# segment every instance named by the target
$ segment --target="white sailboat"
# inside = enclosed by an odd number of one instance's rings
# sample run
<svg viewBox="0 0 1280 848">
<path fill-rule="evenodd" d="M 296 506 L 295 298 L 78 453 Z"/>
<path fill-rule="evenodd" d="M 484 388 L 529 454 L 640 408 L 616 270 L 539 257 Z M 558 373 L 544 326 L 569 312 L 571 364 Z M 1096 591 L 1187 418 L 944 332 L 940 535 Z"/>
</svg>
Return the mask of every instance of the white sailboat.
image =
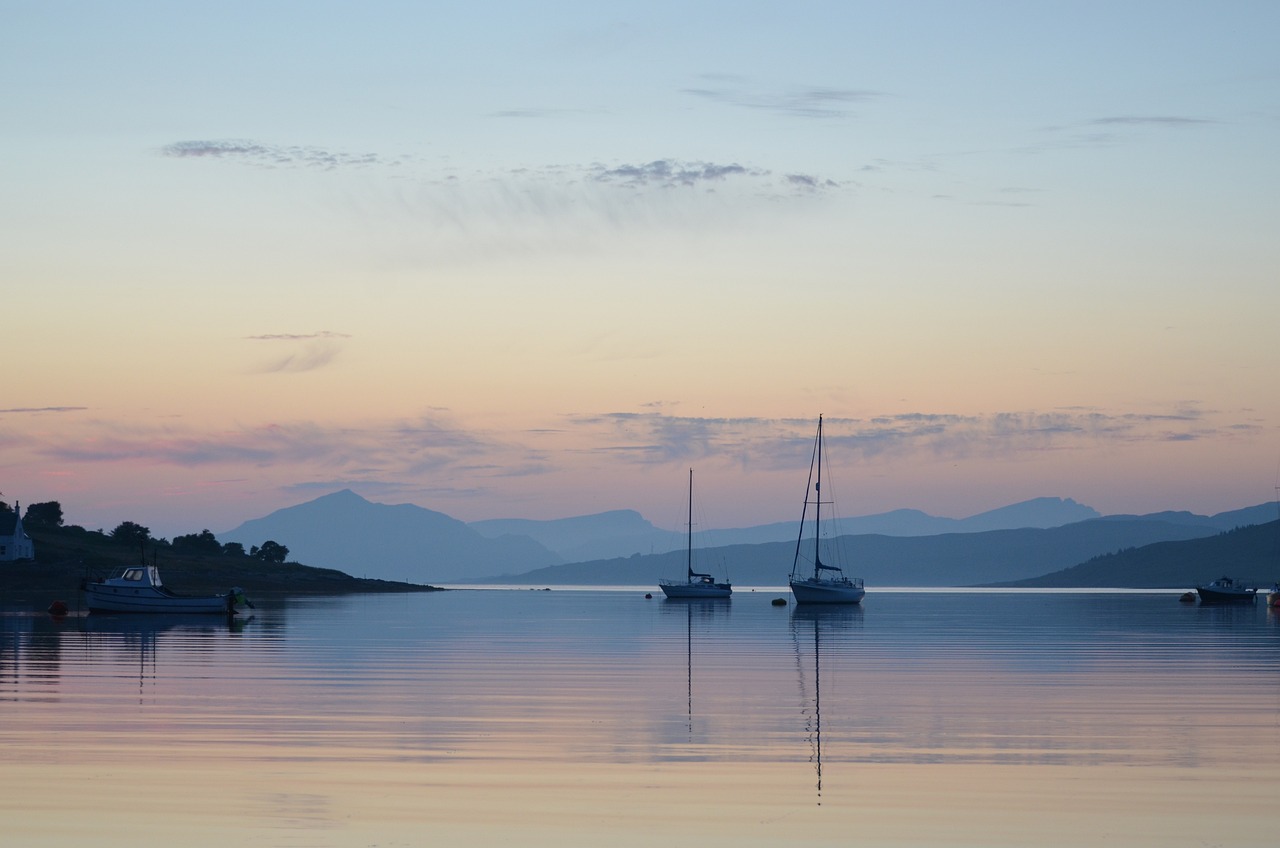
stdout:
<svg viewBox="0 0 1280 848">
<path fill-rule="evenodd" d="M 812 484 L 813 500 L 809 500 L 807 487 L 794 560 L 789 582 L 797 604 L 858 604 L 865 595 L 863 579 L 847 577 L 840 566 L 824 563 L 821 559 L 821 493 L 822 463 L 824 451 L 822 418 L 820 415 L 811 464 L 809 480 Z M 802 544 L 804 539 L 805 517 L 811 502 L 814 506 L 813 539 L 813 567 L 811 575 L 805 576 L 800 573 Z"/>
<path fill-rule="evenodd" d="M 667 598 L 676 599 L 726 599 L 731 596 L 732 588 L 729 582 L 717 583 L 710 574 L 694 572 L 692 564 L 692 537 L 693 469 L 689 471 L 689 503 L 686 580 L 682 581 L 671 579 L 659 579 L 659 586 Z"/>
</svg>

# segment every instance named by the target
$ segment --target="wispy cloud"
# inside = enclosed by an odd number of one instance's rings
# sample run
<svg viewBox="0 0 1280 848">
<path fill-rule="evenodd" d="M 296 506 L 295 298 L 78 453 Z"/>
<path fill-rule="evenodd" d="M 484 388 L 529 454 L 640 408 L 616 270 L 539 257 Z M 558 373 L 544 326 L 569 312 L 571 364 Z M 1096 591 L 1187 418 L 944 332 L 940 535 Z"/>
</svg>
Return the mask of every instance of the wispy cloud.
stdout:
<svg viewBox="0 0 1280 848">
<path fill-rule="evenodd" d="M 490 113 L 490 117 L 499 118 L 530 119 L 557 118 L 559 117 L 587 115 L 594 114 L 602 114 L 604 110 L 576 109 L 537 108 L 524 108 L 522 109 L 510 109 L 500 110 Z"/>
<path fill-rule="evenodd" d="M 280 333 L 248 336 L 248 340 L 273 342 L 302 343 L 301 349 L 270 360 L 255 369 L 259 373 L 297 373 L 315 370 L 330 364 L 341 351 L 341 340 L 351 338 L 348 334 L 330 331 L 320 331 L 315 333 L 303 334 Z"/>
<path fill-rule="evenodd" d="M 535 498 L 581 484 L 584 473 L 626 476 L 628 467 L 644 470 L 689 463 L 731 464 L 747 474 L 791 473 L 809 462 L 815 421 L 811 419 L 680 416 L 646 406 L 645 411 L 565 415 L 545 427 L 502 431 L 467 425 L 446 412 L 346 426 L 329 426 L 303 421 L 220 428 L 182 423 L 140 425 L 75 419 L 8 438 L 0 431 L 6 453 L 25 454 L 54 470 L 72 467 L 91 477 L 90 467 L 178 469 L 180 478 L 246 479 L 283 485 L 300 494 L 350 487 L 366 495 L 422 502 L 495 496 Z M 843 464 L 903 464 L 974 459 L 992 463 L 1015 462 L 1032 457 L 1121 450 L 1128 446 L 1249 439 L 1264 426 L 1188 404 L 1149 412 L 1111 412 L 1081 408 L 973 414 L 918 412 L 859 418 L 827 416 L 826 433 L 831 461 Z"/>
<path fill-rule="evenodd" d="M 0 414 L 30 414 L 53 413 L 61 413 L 87 411 L 88 407 L 78 406 L 58 406 L 54 407 L 23 407 L 0 409 Z"/>
<path fill-rule="evenodd" d="M 1177 132 L 1216 125 L 1221 122 L 1211 119 L 1189 116 L 1167 115 L 1135 115 L 1105 116 L 1067 124 L 1048 126 L 1040 129 L 1051 140 L 1034 143 L 1019 149 L 1025 153 L 1037 153 L 1057 149 L 1105 147 L 1116 145 L 1126 140 L 1135 131 L 1141 129 L 1167 130 Z"/>
<path fill-rule="evenodd" d="M 185 140 L 172 143 L 161 148 L 161 153 L 169 157 L 183 159 L 220 159 L 265 168 L 310 168 L 322 170 L 388 164 L 387 160 L 375 153 L 351 153 L 310 146 L 293 145 L 289 146 L 275 145 L 242 139 L 221 139 L 217 140 Z"/>
<path fill-rule="evenodd" d="M 217 466 L 328 468 L 333 474 L 396 477 L 412 476 L 476 463 L 479 459 L 505 455 L 509 446 L 483 431 L 458 427 L 443 417 L 427 416 L 411 420 L 377 423 L 362 427 L 328 427 L 309 422 L 276 423 L 262 426 L 208 430 L 187 426 L 128 426 L 111 422 L 92 422 L 90 430 L 75 439 L 35 436 L 34 452 L 57 462 L 102 463 L 135 462 L 191 468 Z"/>
<path fill-rule="evenodd" d="M 719 164 L 707 162 L 682 162 L 670 159 L 661 159 L 638 165 L 626 164 L 611 168 L 599 167 L 592 172 L 592 176 L 596 181 L 630 186 L 689 187 L 714 182 L 720 182 L 730 178 L 750 176 L 764 176 L 767 172 L 750 170 L 739 164 Z"/>
<path fill-rule="evenodd" d="M 827 418 L 826 434 L 829 451 L 863 459 L 925 454 L 938 458 L 1005 457 L 1037 452 L 1081 449 L 1107 443 L 1169 442 L 1228 437 L 1236 430 L 1255 431 L 1255 424 L 1219 424 L 1192 405 L 1170 411 L 1150 413 L 1110 413 L 1086 410 L 999 412 L 981 415 L 938 413 L 904 413 L 863 419 Z M 576 416 L 569 419 L 574 428 L 597 433 L 581 443 L 633 462 L 648 464 L 690 461 L 709 456 L 732 456 L 741 462 L 764 468 L 793 463 L 812 438 L 812 421 L 747 418 L 687 418 L 655 412 Z"/>
<path fill-rule="evenodd" d="M 732 106 L 803 118 L 839 118 L 852 114 L 852 107 L 884 96 L 883 92 L 872 90 L 817 86 L 802 86 L 777 89 L 762 87 L 747 78 L 733 75 L 704 75 L 702 85 L 682 89 L 685 94 Z"/>
<path fill-rule="evenodd" d="M 1129 116 L 1113 116 L 1094 119 L 1089 124 L 1102 126 L 1117 125 L 1142 126 L 1152 126 L 1174 128 L 1184 128 L 1219 123 L 1214 120 L 1181 116 L 1144 116 L 1133 115 Z"/>
<path fill-rule="evenodd" d="M 800 174 L 786 174 L 783 178 L 787 185 L 801 192 L 814 193 L 837 190 L 843 185 L 831 179 L 808 174 Z"/>
</svg>

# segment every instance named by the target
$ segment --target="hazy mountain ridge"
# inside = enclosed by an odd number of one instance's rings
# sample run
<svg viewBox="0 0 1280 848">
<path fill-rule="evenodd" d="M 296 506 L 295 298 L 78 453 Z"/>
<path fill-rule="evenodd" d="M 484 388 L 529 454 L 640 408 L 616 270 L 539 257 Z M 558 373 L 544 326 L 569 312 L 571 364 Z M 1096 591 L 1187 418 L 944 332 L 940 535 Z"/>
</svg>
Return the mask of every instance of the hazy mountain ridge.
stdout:
<svg viewBox="0 0 1280 848">
<path fill-rule="evenodd" d="M 1211 528 L 1154 521 L 1103 521 L 1095 519 L 1055 528 L 1029 528 L 907 537 L 866 534 L 839 538 L 848 559 L 851 576 L 861 576 L 872 586 L 966 586 L 1024 579 L 1070 567 L 1101 554 L 1158 541 L 1197 539 L 1216 532 Z M 519 585 L 653 585 L 661 577 L 679 577 L 684 574 L 685 551 L 551 566 L 517 574 L 504 574 L 476 582 L 508 583 Z M 796 541 L 697 549 L 695 569 L 712 572 L 717 578 L 727 577 L 738 586 L 785 586 L 794 555 Z"/>
<path fill-rule="evenodd" d="M 473 522 L 468 525 L 491 538 L 503 533 L 527 535 L 563 558 L 563 562 L 578 562 L 684 549 L 687 541 L 685 531 L 659 529 L 633 510 L 622 510 L 595 515 L 544 521 L 516 519 L 501 519 Z M 838 535 L 880 534 L 890 536 L 921 536 L 1031 527 L 1048 528 L 1100 517 L 1098 511 L 1069 499 L 1041 497 L 960 519 L 933 516 L 919 510 L 905 509 L 838 520 Z M 699 547 L 712 547 L 794 541 L 800 532 L 798 520 L 740 528 L 698 530 L 696 534 Z"/>
<path fill-rule="evenodd" d="M 486 538 L 499 538 L 505 535 L 520 535 L 529 537 L 567 562 L 606 558 L 651 550 L 656 546 L 660 550 L 668 550 L 684 542 L 681 534 L 660 530 L 634 510 L 615 510 L 596 514 L 551 520 L 513 519 L 494 519 L 471 522 L 467 525 Z"/>
<path fill-rule="evenodd" d="M 1274 520 L 1268 523 L 1243 526 L 1206 537 L 1182 542 L 1161 542 L 1104 554 L 1069 568 L 1035 577 L 1002 584 L 1019 587 L 1118 587 L 1191 588 L 1225 575 L 1264 588 L 1280 580 L 1280 521 Z"/>
<path fill-rule="evenodd" d="M 490 571 L 505 570 L 513 562 L 538 562 L 545 565 L 564 561 L 527 536 L 504 536 L 488 539 L 463 523 L 444 514 L 410 504 L 390 505 L 372 503 L 347 489 L 246 522 L 229 532 L 217 534 L 220 541 L 238 541 L 247 546 L 269 538 L 288 546 L 292 560 L 340 570 L 356 576 L 424 583 L 451 581 Z"/>
<path fill-rule="evenodd" d="M 648 584 L 663 576 L 680 576 L 684 571 L 685 533 L 657 528 L 632 509 L 555 520 L 499 519 L 467 523 L 415 505 L 374 504 L 347 489 L 246 522 L 218 539 L 255 545 L 268 538 L 289 546 L 291 559 L 366 577 L 424 583 L 509 582 L 528 584 Z M 1276 516 L 1275 503 L 1209 516 L 1169 511 L 1151 516 L 1099 516 L 1095 510 L 1069 499 L 1039 498 L 962 519 L 938 518 L 913 509 L 841 520 L 838 530 L 848 539 L 857 575 L 880 585 L 968 585 L 1023 580 L 1074 566 L 1100 555 L 1157 542 L 1196 538 Z M 713 559 L 701 569 L 727 575 L 739 585 L 779 585 L 785 582 L 798 532 L 798 522 L 783 522 L 756 527 L 701 531 L 694 535 L 700 558 Z"/>
</svg>

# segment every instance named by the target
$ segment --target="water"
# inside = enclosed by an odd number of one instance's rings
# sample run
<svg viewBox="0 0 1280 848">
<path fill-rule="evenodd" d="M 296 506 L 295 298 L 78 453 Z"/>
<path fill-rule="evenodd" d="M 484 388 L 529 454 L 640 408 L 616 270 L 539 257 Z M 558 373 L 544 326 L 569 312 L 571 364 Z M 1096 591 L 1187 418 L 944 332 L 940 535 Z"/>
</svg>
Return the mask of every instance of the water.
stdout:
<svg viewBox="0 0 1280 848">
<path fill-rule="evenodd" d="M 6 844 L 32 846 L 149 844 L 303 846 L 522 845 L 1195 846 L 1274 845 L 1280 794 L 1280 616 L 1264 607 L 1185 606 L 1168 593 L 873 592 L 860 608 L 811 612 L 770 605 L 783 591 L 739 591 L 730 603 L 645 600 L 642 591 L 469 591 L 430 594 L 309 599 L 261 607 L 247 624 L 230 627 L 220 621 L 0 614 L 0 809 Z"/>
</svg>

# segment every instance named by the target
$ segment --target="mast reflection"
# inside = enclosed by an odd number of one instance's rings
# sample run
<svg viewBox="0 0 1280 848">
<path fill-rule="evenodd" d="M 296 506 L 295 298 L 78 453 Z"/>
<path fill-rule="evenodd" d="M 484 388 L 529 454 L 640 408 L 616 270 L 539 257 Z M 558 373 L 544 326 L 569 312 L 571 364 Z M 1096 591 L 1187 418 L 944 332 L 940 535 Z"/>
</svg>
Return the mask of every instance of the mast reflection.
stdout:
<svg viewBox="0 0 1280 848">
<path fill-rule="evenodd" d="M 792 611 L 791 626 L 804 720 L 805 733 L 810 749 L 809 760 L 815 768 L 815 784 L 818 806 L 822 805 L 823 777 L 823 742 L 821 658 L 825 638 L 828 650 L 839 642 L 835 634 L 861 624 L 863 609 L 859 606 L 842 606 L 825 607 L 797 607 Z M 812 685 L 810 694 L 809 675 L 803 654 L 805 644 L 812 646 Z"/>
</svg>

